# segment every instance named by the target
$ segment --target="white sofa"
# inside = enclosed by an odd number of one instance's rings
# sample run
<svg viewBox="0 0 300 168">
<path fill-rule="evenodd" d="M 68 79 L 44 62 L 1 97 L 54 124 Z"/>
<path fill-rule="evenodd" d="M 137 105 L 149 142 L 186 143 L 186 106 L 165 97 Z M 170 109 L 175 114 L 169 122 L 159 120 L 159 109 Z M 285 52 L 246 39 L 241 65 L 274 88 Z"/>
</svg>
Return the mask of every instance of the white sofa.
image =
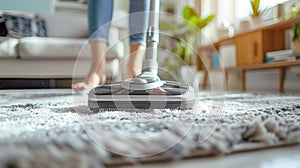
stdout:
<svg viewBox="0 0 300 168">
<path fill-rule="evenodd" d="M 88 35 L 87 16 L 80 14 L 56 14 L 52 15 L 40 14 L 35 15 L 45 20 L 47 29 L 48 37 L 26 37 L 20 38 L 0 37 L 0 78 L 38 78 L 55 79 L 62 78 L 66 79 L 77 78 L 84 78 L 88 72 L 89 68 L 91 55 L 87 35 Z M 124 55 L 124 44 L 119 39 L 119 33 L 117 27 L 111 27 L 109 38 L 109 41 L 112 46 L 109 50 L 106 56 L 107 62 L 106 72 L 107 76 L 113 80 L 120 80 L 119 69 L 119 64 L 120 60 Z"/>
</svg>

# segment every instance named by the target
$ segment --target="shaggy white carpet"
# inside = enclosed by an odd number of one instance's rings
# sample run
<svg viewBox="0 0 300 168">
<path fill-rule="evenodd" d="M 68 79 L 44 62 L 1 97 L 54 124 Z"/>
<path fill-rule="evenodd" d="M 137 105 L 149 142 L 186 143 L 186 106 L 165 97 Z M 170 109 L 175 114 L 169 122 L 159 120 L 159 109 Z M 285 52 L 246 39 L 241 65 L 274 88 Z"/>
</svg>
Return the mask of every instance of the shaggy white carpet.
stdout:
<svg viewBox="0 0 300 168">
<path fill-rule="evenodd" d="M 197 109 L 187 111 L 171 110 L 157 110 L 141 112 L 129 111 L 102 112 L 95 114 L 89 111 L 86 105 L 87 99 L 86 94 L 72 94 L 70 90 L 32 90 L 28 91 L 0 91 L 0 167 L 98 167 L 122 164 L 129 164 L 198 157 L 212 155 L 219 155 L 242 151 L 300 143 L 300 96 L 295 95 L 234 93 L 221 94 L 201 93 L 197 96 Z"/>
</svg>

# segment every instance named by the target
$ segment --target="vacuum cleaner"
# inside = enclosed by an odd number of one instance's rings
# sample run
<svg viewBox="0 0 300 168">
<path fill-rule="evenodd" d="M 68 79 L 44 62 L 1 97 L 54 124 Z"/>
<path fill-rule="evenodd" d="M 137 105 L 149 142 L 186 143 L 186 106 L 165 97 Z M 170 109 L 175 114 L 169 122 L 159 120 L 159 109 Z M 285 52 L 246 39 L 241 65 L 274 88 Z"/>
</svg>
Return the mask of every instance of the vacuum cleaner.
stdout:
<svg viewBox="0 0 300 168">
<path fill-rule="evenodd" d="M 190 86 L 186 84 L 173 81 L 164 81 L 160 80 L 158 73 L 157 52 L 158 54 L 159 34 L 158 26 L 159 18 L 159 12 L 160 0 L 151 0 L 150 5 L 149 25 L 147 32 L 147 39 L 145 57 L 143 62 L 142 73 L 136 77 L 127 79 L 122 82 L 114 83 L 106 85 L 100 85 L 91 89 L 88 95 L 88 106 L 92 112 L 107 111 L 131 110 L 168 109 L 190 109 L 194 107 L 194 89 Z"/>
</svg>

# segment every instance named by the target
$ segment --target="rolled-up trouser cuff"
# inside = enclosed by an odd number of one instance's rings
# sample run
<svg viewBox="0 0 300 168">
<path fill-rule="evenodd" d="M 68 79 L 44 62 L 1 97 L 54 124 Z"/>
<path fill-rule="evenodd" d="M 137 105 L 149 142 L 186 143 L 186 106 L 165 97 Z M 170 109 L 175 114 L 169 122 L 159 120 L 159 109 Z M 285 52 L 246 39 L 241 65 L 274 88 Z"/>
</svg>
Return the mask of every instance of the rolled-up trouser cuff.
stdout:
<svg viewBox="0 0 300 168">
<path fill-rule="evenodd" d="M 101 42 L 109 44 L 107 39 L 99 37 L 89 37 L 88 40 L 89 42 L 94 41 L 95 41 Z"/>
</svg>

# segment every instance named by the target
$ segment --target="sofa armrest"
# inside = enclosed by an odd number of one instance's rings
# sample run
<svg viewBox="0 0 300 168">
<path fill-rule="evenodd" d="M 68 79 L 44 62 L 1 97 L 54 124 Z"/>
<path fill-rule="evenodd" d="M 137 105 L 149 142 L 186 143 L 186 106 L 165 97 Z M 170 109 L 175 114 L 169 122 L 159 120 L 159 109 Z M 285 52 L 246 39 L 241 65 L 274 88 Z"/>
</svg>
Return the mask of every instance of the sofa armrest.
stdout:
<svg viewBox="0 0 300 168">
<path fill-rule="evenodd" d="M 0 37 L 0 58 L 17 58 L 18 56 L 17 45 L 18 47 L 19 40 L 15 38 L 5 37 Z"/>
</svg>

